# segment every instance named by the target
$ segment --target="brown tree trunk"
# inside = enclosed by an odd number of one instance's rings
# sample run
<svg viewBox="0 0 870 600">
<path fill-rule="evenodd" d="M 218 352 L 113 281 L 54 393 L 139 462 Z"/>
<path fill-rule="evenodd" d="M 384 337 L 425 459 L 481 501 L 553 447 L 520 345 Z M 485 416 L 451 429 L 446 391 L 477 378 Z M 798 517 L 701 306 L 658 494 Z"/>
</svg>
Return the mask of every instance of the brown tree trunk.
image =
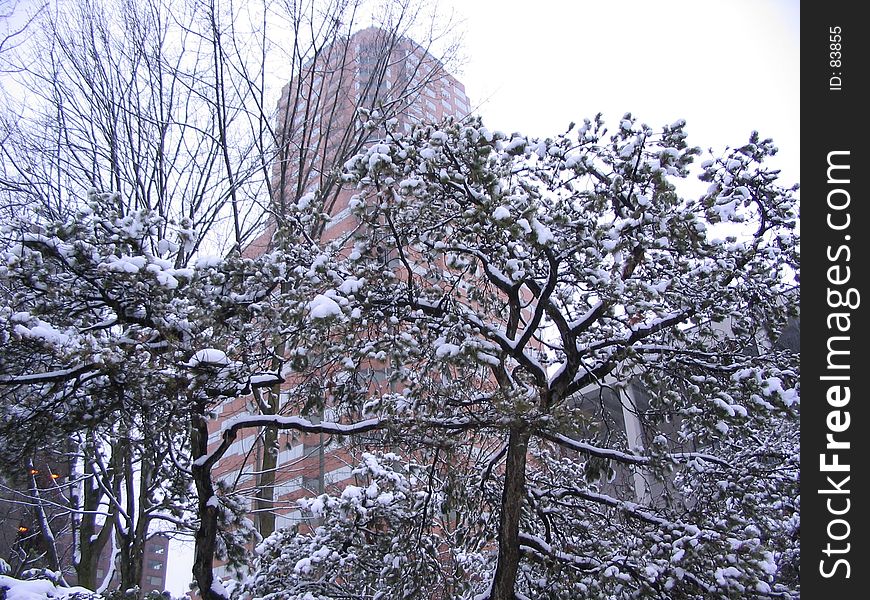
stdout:
<svg viewBox="0 0 870 600">
<path fill-rule="evenodd" d="M 278 429 L 268 426 L 264 431 L 263 438 L 263 453 L 260 462 L 255 504 L 258 532 L 264 539 L 268 537 L 275 531 L 274 499 L 278 451 Z M 279 410 L 280 386 L 274 386 L 267 395 L 267 404 L 263 413 L 270 415 L 277 415 Z M 284 353 L 284 346 L 279 344 L 277 350 Z M 274 369 L 280 368 L 275 364 Z"/>
<path fill-rule="evenodd" d="M 214 578 L 213 567 L 216 551 L 218 528 L 218 505 L 212 498 L 216 496 L 211 477 L 211 464 L 199 464 L 196 460 L 207 455 L 208 429 L 206 420 L 199 414 L 193 416 L 191 430 L 191 445 L 194 462 L 191 470 L 198 497 L 198 509 L 200 524 L 195 535 L 194 561 L 192 572 L 199 589 L 199 595 L 202 600 L 225 600 L 225 596 L 217 590 L 213 589 Z"/>
<path fill-rule="evenodd" d="M 80 500 L 73 491 L 70 502 L 74 509 L 81 509 L 83 513 L 78 524 L 77 540 L 78 560 L 75 566 L 78 585 L 94 591 L 103 582 L 98 579 L 96 573 L 99 563 L 99 559 L 114 529 L 112 524 L 115 518 L 116 508 L 110 505 L 109 509 L 110 515 L 98 530 L 96 522 L 96 514 L 99 510 L 104 494 L 101 488 L 94 483 L 93 478 L 103 476 L 94 470 L 90 458 L 94 451 L 94 444 L 85 444 L 84 449 L 84 473 L 87 478 L 82 486 L 82 496 Z"/>
<path fill-rule="evenodd" d="M 274 489 L 276 477 L 277 459 L 278 430 L 274 428 L 266 428 L 264 432 L 264 444 L 256 500 L 258 532 L 264 539 L 270 536 L 275 530 L 274 495 Z"/>
<path fill-rule="evenodd" d="M 505 466 L 505 481 L 503 490 L 498 537 L 498 558 L 492 586 L 490 600 L 515 600 L 515 587 L 520 557 L 519 540 L 519 528 L 521 509 L 525 494 L 526 462 L 527 451 L 530 434 L 525 428 L 511 427 L 509 436 L 507 456 Z"/>
</svg>

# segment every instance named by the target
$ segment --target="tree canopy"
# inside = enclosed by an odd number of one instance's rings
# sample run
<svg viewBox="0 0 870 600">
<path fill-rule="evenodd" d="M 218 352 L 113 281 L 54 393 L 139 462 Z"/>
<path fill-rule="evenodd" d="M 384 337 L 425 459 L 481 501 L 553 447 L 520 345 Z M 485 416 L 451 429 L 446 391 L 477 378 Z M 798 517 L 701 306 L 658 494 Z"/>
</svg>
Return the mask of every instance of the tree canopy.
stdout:
<svg viewBox="0 0 870 600">
<path fill-rule="evenodd" d="M 230 594 L 210 573 L 215 555 L 249 539 L 232 503 L 212 481 L 211 469 L 242 429 L 267 427 L 330 434 L 359 452 L 354 485 L 304 501 L 310 525 L 277 532 L 259 546 L 237 593 L 298 599 L 347 597 L 560 598 L 686 598 L 797 597 L 799 365 L 796 354 L 773 343 L 797 306 L 794 298 L 799 262 L 796 187 L 783 187 L 763 162 L 776 148 L 759 135 L 698 165 L 708 189 L 694 198 L 681 189 L 701 151 L 688 145 L 684 121 L 654 129 L 625 114 L 611 133 L 599 116 L 545 140 L 490 131 L 477 119 L 424 126 L 374 142 L 344 165 L 342 184 L 356 189 L 349 203 L 353 228 L 327 243 L 307 236 L 300 218 L 277 228 L 271 252 L 254 257 L 202 257 L 181 268 L 161 256 L 193 235 L 180 225 L 169 235 L 162 216 L 148 209 L 118 213 L 113 194 L 92 193 L 87 207 L 68 219 L 9 227 L 0 272 L 9 296 L 0 318 L 2 381 L 7 399 L 0 420 L 5 455 L 13 459 L 57 434 L 141 414 L 129 428 L 169 452 L 178 479 L 193 485 L 197 537 L 196 578 L 206 600 Z M 283 380 L 279 411 L 257 411 L 222 422 L 218 444 L 208 444 L 209 413 L 225 399 L 247 394 L 258 399 Z M 325 194 L 314 194 L 293 209 L 328 220 Z"/>
<path fill-rule="evenodd" d="M 438 530 L 454 533 L 488 567 L 480 572 L 480 597 L 668 596 L 693 597 L 787 593 L 795 581 L 798 459 L 796 354 L 772 346 L 794 305 L 794 277 L 799 265 L 794 188 L 782 188 L 762 162 L 776 147 L 754 133 L 747 143 L 702 163 L 700 177 L 710 188 L 698 198 L 685 198 L 677 188 L 699 150 L 686 144 L 685 122 L 655 130 L 626 115 L 611 135 L 599 119 L 545 140 L 491 132 L 476 122 L 426 128 L 373 145 L 345 166 L 361 190 L 351 202 L 361 226 L 349 258 L 354 293 L 334 292 L 347 306 L 335 312 L 337 323 L 362 318 L 357 331 L 371 332 L 373 319 L 385 319 L 389 326 L 361 336 L 368 359 L 382 364 L 391 392 L 367 400 L 362 410 L 389 420 L 414 447 L 431 443 L 438 451 L 429 459 L 434 473 L 441 459 L 446 508 L 461 506 L 458 517 Z M 350 374 L 338 372 L 323 386 L 340 385 Z M 426 523 L 428 504 L 418 518 Z"/>
</svg>

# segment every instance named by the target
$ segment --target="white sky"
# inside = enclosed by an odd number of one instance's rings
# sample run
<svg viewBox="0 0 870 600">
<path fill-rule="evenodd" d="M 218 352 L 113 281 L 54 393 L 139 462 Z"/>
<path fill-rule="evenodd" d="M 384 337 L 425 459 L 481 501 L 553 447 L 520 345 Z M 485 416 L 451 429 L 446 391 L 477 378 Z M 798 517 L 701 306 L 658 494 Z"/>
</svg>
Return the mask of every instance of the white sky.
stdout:
<svg viewBox="0 0 870 600">
<path fill-rule="evenodd" d="M 489 128 L 535 135 L 551 135 L 564 131 L 572 120 L 579 122 L 602 111 L 611 131 L 626 111 L 655 128 L 682 118 L 687 119 L 688 143 L 716 150 L 745 143 L 753 129 L 774 140 L 781 150 L 773 164 L 782 170 L 786 184 L 799 181 L 799 0 L 476 0 L 455 0 L 456 13 L 464 19 L 466 63 L 459 77 Z"/>
<path fill-rule="evenodd" d="M 579 123 L 601 111 L 611 130 L 626 111 L 654 127 L 686 118 L 689 144 L 720 150 L 745 143 L 752 129 L 774 139 L 781 151 L 771 164 L 782 170 L 783 184 L 799 182 L 800 131 L 799 126 L 799 0 L 441 0 L 443 9 L 452 7 L 463 21 L 465 63 L 458 77 L 489 128 L 532 135 L 551 135 L 564 131 L 572 120 Z M 168 564 L 167 585 L 172 594 L 186 593 L 192 557 L 189 548 L 174 551 Z"/>
</svg>

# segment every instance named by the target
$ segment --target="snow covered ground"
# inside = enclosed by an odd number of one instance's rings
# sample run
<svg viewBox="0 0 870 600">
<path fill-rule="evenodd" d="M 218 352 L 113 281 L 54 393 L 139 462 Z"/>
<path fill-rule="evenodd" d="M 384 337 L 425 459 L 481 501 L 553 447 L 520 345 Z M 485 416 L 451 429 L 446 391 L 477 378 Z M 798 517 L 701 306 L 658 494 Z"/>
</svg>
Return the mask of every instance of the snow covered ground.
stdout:
<svg viewBox="0 0 870 600">
<path fill-rule="evenodd" d="M 66 598 L 74 595 L 83 600 L 87 598 L 100 598 L 102 597 L 85 588 L 76 586 L 70 587 L 60 587 L 48 579 L 21 580 L 5 575 L 0 575 L 0 596 L 5 595 L 5 600 L 40 600 L 48 598 Z"/>
</svg>

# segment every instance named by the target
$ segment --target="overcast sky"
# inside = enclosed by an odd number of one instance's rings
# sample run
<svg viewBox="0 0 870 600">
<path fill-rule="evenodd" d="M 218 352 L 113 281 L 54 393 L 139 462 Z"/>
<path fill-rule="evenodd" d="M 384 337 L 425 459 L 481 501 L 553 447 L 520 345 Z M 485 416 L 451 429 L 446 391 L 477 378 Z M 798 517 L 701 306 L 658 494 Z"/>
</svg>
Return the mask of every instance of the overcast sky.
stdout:
<svg viewBox="0 0 870 600">
<path fill-rule="evenodd" d="M 686 118 L 690 144 L 717 149 L 744 144 L 753 129 L 774 140 L 781 150 L 774 165 L 783 169 L 783 178 L 794 184 L 799 179 L 799 1 L 795 0 L 477 0 L 472 2 L 456 0 L 454 9 L 464 20 L 466 63 L 459 77 L 490 128 L 545 136 L 563 131 L 572 120 L 581 122 L 601 111 L 609 124 L 615 124 L 626 111 L 654 127 Z"/>
</svg>

